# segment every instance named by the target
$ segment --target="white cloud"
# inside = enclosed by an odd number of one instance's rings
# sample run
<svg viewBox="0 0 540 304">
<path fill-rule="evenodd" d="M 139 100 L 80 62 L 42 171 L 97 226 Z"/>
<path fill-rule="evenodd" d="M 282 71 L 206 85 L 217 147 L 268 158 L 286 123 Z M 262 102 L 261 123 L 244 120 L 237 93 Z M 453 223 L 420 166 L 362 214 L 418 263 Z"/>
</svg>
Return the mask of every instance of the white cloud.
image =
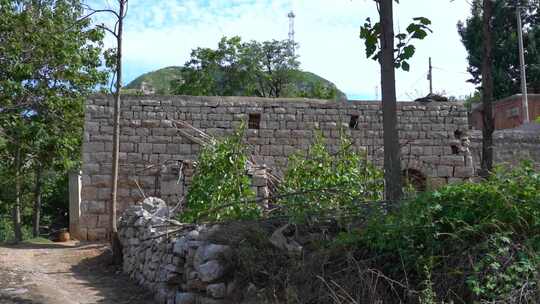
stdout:
<svg viewBox="0 0 540 304">
<path fill-rule="evenodd" d="M 222 36 L 239 35 L 245 40 L 287 39 L 288 21 L 286 14 L 293 8 L 296 14 L 296 39 L 300 46 L 299 53 L 303 69 L 316 73 L 336 83 L 338 87 L 347 93 L 374 98 L 379 84 L 379 68 L 376 62 L 366 59 L 362 41 L 358 38 L 359 28 L 367 16 L 376 19 L 375 3 L 371 0 L 185 0 L 131 0 L 125 32 L 125 67 L 128 81 L 145 72 L 170 65 L 181 65 L 187 61 L 191 50 L 197 47 L 214 47 Z M 405 100 L 427 94 L 428 87 L 426 77 L 428 57 L 433 57 L 434 73 L 434 86 L 436 91 L 445 91 L 449 94 L 458 96 L 472 92 L 474 87 L 466 82 L 469 76 L 465 73 L 467 68 L 466 53 L 455 28 L 458 20 L 463 20 L 469 15 L 469 6 L 465 0 L 406 0 L 395 6 L 396 32 L 399 28 L 404 29 L 412 17 L 425 16 L 432 20 L 434 33 L 429 35 L 424 41 L 416 42 L 417 52 L 411 62 L 411 72 L 397 72 L 397 98 Z M 109 38 L 108 44 L 113 45 Z"/>
</svg>

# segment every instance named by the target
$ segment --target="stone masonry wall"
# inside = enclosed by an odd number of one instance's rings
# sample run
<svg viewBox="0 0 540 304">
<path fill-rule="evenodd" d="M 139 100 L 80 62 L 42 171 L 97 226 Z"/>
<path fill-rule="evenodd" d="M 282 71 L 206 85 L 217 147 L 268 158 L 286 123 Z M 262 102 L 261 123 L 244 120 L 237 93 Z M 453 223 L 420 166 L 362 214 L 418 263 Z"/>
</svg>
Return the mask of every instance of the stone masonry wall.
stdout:
<svg viewBox="0 0 540 304">
<path fill-rule="evenodd" d="M 179 228 L 179 224 L 174 225 L 174 221 L 167 220 L 168 209 L 163 201 L 148 197 L 142 204 L 132 205 L 125 210 L 119 222 L 119 237 L 123 247 L 123 271 L 139 284 L 153 293 L 157 303 L 172 304 L 193 304 L 198 303 L 217 304 L 234 303 L 227 300 L 236 292 L 234 283 L 233 251 L 229 246 L 213 243 L 207 239 L 208 235 L 220 226 L 216 225 L 184 226 L 182 231 L 171 233 Z"/>
<path fill-rule="evenodd" d="M 494 163 L 499 164 L 513 166 L 518 165 L 523 161 L 529 161 L 533 162 L 536 168 L 540 170 L 540 126 L 529 129 L 511 129 L 495 131 L 493 136 L 494 142 Z M 475 168 L 479 169 L 481 161 L 482 139 L 481 131 L 473 131 L 470 136 L 472 143 L 472 153 L 474 158 Z"/>
<path fill-rule="evenodd" d="M 279 174 L 286 168 L 288 156 L 295 152 L 309 147 L 317 130 L 321 131 L 331 149 L 337 150 L 341 129 L 354 140 L 353 147 L 359 151 L 365 151 L 370 159 L 378 166 L 383 166 L 383 153 L 382 114 L 379 103 L 367 101 L 341 102 L 301 99 L 269 99 L 241 97 L 126 96 L 122 98 L 121 115 L 119 206 L 120 212 L 145 196 L 159 196 L 172 205 L 184 196 L 186 184 L 178 185 L 179 173 L 185 169 L 185 163 L 196 159 L 200 149 L 200 145 L 181 135 L 173 125 L 173 120 L 183 120 L 217 138 L 229 134 L 243 121 L 250 121 L 251 128 L 247 130 L 246 139 L 252 146 L 255 161 Z M 463 133 L 467 128 L 467 114 L 465 108 L 457 103 L 428 103 L 404 102 L 398 104 L 398 126 L 402 151 L 402 168 L 427 177 L 427 182 L 436 185 L 469 177 L 473 174 L 471 164 L 467 163 L 468 150 L 463 145 Z M 112 137 L 112 98 L 105 96 L 94 96 L 86 102 L 83 151 L 81 216 L 79 220 L 79 238 L 92 240 L 105 238 L 107 232 L 109 219 L 107 212 L 110 194 Z"/>
</svg>

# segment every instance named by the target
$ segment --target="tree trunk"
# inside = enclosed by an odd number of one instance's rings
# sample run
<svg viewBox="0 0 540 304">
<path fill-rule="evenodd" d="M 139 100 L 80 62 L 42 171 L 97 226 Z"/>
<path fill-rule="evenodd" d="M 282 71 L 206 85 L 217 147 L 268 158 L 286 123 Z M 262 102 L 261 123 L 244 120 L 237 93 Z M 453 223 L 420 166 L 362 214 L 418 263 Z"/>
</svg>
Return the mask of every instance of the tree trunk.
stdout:
<svg viewBox="0 0 540 304">
<path fill-rule="evenodd" d="M 41 192 L 42 188 L 41 189 L 42 183 L 42 167 L 38 166 L 36 169 L 35 191 L 34 195 L 35 195 L 34 203 L 33 218 L 33 236 L 35 237 L 39 237 L 40 218 L 42 191 Z"/>
<path fill-rule="evenodd" d="M 112 190 L 109 217 L 110 215 L 110 238 L 113 255 L 113 264 L 118 265 L 122 263 L 122 249 L 118 238 L 117 219 L 117 200 L 118 180 L 119 158 L 120 132 L 120 109 L 121 99 L 122 77 L 122 39 L 123 25 L 125 10 L 125 6 L 128 0 L 118 0 L 119 6 L 119 13 L 117 39 L 117 45 L 116 88 L 114 96 L 114 109 L 113 132 L 112 183 Z"/>
<path fill-rule="evenodd" d="M 399 139 L 397 127 L 397 114 L 394 60 L 394 41 L 393 18 L 393 0 L 380 0 L 380 14 L 381 34 L 380 38 L 381 50 L 380 65 L 381 63 L 381 78 L 382 98 L 384 145 L 384 163 L 385 189 L 386 199 L 390 201 L 399 201 L 402 197 L 402 186 Z"/>
<path fill-rule="evenodd" d="M 493 165 L 493 143 L 494 121 L 492 104 L 493 96 L 492 60 L 492 32 L 491 28 L 492 10 L 492 2 L 489 0 L 483 0 L 483 51 L 482 74 L 482 92 L 483 114 L 483 128 L 482 155 L 481 170 L 479 174 L 484 177 L 487 177 L 492 169 Z"/>
<path fill-rule="evenodd" d="M 21 212 L 21 179 L 20 175 L 21 163 L 21 154 L 20 141 L 17 142 L 15 161 L 15 204 L 12 212 L 14 228 L 15 242 L 16 243 L 22 242 L 22 235 Z"/>
</svg>

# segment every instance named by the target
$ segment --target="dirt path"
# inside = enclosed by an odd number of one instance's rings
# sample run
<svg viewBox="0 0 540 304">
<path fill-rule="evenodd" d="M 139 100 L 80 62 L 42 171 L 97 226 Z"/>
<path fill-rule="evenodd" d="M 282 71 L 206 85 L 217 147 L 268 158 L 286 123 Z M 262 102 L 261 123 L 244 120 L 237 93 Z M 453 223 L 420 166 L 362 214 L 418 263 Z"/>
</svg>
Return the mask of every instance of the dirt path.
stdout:
<svg viewBox="0 0 540 304">
<path fill-rule="evenodd" d="M 106 246 L 102 244 L 79 243 L 71 242 L 63 244 L 28 244 L 16 246 L 0 246 L 0 304 L 88 304 L 92 303 L 131 304 L 154 303 L 150 295 L 137 286 L 118 270 L 108 264 L 110 252 Z"/>
</svg>

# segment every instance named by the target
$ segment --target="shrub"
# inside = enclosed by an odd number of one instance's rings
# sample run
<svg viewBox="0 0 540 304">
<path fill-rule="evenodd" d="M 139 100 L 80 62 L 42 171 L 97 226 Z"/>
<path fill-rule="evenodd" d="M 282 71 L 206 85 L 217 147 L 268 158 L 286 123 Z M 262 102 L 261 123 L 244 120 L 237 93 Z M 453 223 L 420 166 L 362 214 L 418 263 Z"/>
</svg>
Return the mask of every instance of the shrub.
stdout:
<svg viewBox="0 0 540 304">
<path fill-rule="evenodd" d="M 263 210 L 254 202 L 255 195 L 250 186 L 246 165 L 248 159 L 246 146 L 242 142 L 242 137 L 246 128 L 242 125 L 233 135 L 222 140 L 216 140 L 202 149 L 196 164 L 196 172 L 186 198 L 186 207 L 180 215 L 180 220 L 190 222 L 203 220 L 216 221 L 235 219 L 250 219 L 260 217 Z"/>
<path fill-rule="evenodd" d="M 307 156 L 300 153 L 295 154 L 290 157 L 289 164 L 283 182 L 280 186 L 280 193 L 297 193 L 293 195 L 287 195 L 279 201 L 284 213 L 294 220 L 304 219 L 307 215 L 340 217 L 358 213 L 362 207 L 362 202 L 381 200 L 383 191 L 382 173 L 369 162 L 366 156 L 356 152 L 352 148 L 350 140 L 343 136 L 341 137 L 340 148 L 334 155 L 326 147 L 323 137 L 318 134 L 313 145 L 307 150 Z"/>
<path fill-rule="evenodd" d="M 460 298 L 470 302 L 479 301 L 487 301 L 491 303 L 508 302 L 517 292 L 532 297 L 538 290 L 536 274 L 540 249 L 540 176 L 529 163 L 510 171 L 498 170 L 486 181 L 479 183 L 466 183 L 448 186 L 437 191 L 421 195 L 416 199 L 405 203 L 399 211 L 371 220 L 362 237 L 365 244 L 383 256 L 400 262 L 404 267 L 386 267 L 385 271 L 400 277 L 404 271 L 409 274 L 409 279 L 422 280 L 424 268 L 429 265 L 433 271 L 432 278 L 434 290 L 441 300 L 456 300 Z M 530 303 L 525 300 L 514 303 Z"/>
</svg>

